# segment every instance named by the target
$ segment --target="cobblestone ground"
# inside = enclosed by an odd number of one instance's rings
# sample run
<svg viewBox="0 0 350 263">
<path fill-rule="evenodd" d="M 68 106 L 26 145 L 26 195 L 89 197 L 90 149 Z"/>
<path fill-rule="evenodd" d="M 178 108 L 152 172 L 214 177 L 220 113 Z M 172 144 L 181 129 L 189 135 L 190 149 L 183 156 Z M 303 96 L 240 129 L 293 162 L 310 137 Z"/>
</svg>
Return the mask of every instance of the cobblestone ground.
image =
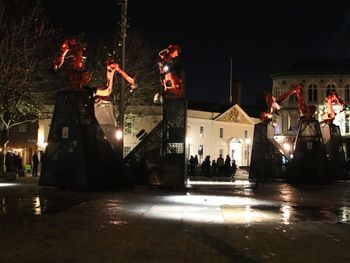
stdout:
<svg viewBox="0 0 350 263">
<path fill-rule="evenodd" d="M 133 190 L 123 189 L 112 192 L 94 192 L 86 193 L 52 189 L 39 189 L 36 178 L 21 178 L 11 184 L 0 179 L 0 262 L 287 262 L 350 262 L 350 182 L 339 182 L 331 185 L 294 187 L 283 183 L 265 183 L 254 189 L 248 182 L 238 180 L 232 185 L 195 185 L 182 192 L 158 190 L 142 187 Z"/>
</svg>

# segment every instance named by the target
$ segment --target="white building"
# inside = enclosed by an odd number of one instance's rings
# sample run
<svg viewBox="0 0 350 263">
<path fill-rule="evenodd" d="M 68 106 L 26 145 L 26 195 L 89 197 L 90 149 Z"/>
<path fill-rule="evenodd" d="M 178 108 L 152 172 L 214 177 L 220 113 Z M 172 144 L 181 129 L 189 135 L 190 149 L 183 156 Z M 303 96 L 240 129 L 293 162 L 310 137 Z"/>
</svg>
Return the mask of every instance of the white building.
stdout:
<svg viewBox="0 0 350 263">
<path fill-rule="evenodd" d="M 272 75 L 273 85 L 272 90 L 272 94 L 276 96 L 283 94 L 300 83 L 304 86 L 303 95 L 306 104 L 317 106 L 318 121 L 322 121 L 320 115 L 324 112 L 325 108 L 324 102 L 328 92 L 335 89 L 339 96 L 349 105 L 350 101 L 350 59 L 309 59 L 299 61 L 287 70 L 276 73 Z M 276 130 L 279 134 L 286 135 L 295 133 L 298 125 L 299 116 L 300 116 L 297 103 L 296 96 L 292 95 L 289 99 L 283 102 L 283 107 L 278 121 L 280 129 Z M 337 113 L 334 123 L 340 127 L 341 135 L 350 136 L 350 112 L 343 110 L 340 106 L 334 105 L 334 109 Z"/>
<path fill-rule="evenodd" d="M 260 121 L 258 119 L 249 117 L 240 106 L 236 104 L 223 113 L 215 111 L 188 109 L 187 114 L 187 132 L 186 139 L 187 155 L 197 155 L 200 162 L 204 160 L 205 156 L 210 156 L 212 160 L 218 158 L 221 153 L 224 158 L 227 155 L 236 160 L 237 165 L 242 166 L 249 166 L 254 128 L 254 124 Z M 134 148 L 140 141 L 136 136 L 142 129 L 149 133 L 153 128 L 161 119 L 161 107 L 153 106 L 146 109 L 140 107 L 128 109 L 126 124 L 124 146 L 125 154 Z"/>
<path fill-rule="evenodd" d="M 188 155 L 198 156 L 199 161 L 203 161 L 205 157 L 209 155 L 212 160 L 218 158 L 221 153 L 224 158 L 227 155 L 236 160 L 237 165 L 242 166 L 249 166 L 254 129 L 254 124 L 259 122 L 258 119 L 249 117 L 240 106 L 236 104 L 224 112 L 194 109 L 188 109 L 187 114 L 187 133 L 186 137 L 187 151 Z M 143 129 L 145 133 L 149 133 L 162 119 L 162 106 L 139 106 L 137 107 L 129 106 L 126 113 L 124 140 L 124 155 L 130 152 L 141 140 L 136 136 L 140 134 Z M 38 144 L 39 150 L 44 150 L 47 144 L 47 141 L 51 119 L 39 119 L 38 138 Z"/>
</svg>

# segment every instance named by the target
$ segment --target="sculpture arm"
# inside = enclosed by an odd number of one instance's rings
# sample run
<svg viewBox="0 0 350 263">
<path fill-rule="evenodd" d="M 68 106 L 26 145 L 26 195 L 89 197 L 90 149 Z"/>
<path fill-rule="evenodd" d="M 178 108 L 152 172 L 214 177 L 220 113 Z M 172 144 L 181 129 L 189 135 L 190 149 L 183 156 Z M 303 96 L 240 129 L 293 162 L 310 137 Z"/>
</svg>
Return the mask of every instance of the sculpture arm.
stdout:
<svg viewBox="0 0 350 263">
<path fill-rule="evenodd" d="M 62 44 L 61 48 L 61 52 L 59 56 L 59 57 L 56 58 L 53 63 L 54 67 L 55 71 L 56 70 L 62 66 L 64 62 L 66 54 L 69 52 L 69 45 L 68 41 L 66 41 Z"/>
<path fill-rule="evenodd" d="M 117 65 L 117 69 L 116 69 L 119 74 L 121 74 L 124 79 L 130 84 L 135 84 L 135 80 L 132 78 L 124 71 Z"/>
</svg>

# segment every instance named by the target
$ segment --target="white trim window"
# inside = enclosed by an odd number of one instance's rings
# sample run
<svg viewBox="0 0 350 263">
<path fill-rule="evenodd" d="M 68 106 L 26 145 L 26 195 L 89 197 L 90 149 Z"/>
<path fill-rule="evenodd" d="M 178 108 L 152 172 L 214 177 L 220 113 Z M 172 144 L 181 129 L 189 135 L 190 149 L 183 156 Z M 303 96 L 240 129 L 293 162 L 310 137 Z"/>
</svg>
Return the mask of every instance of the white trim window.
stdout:
<svg viewBox="0 0 350 263">
<path fill-rule="evenodd" d="M 202 126 L 200 126 L 200 135 L 199 133 L 200 137 L 204 137 L 204 127 Z"/>
</svg>

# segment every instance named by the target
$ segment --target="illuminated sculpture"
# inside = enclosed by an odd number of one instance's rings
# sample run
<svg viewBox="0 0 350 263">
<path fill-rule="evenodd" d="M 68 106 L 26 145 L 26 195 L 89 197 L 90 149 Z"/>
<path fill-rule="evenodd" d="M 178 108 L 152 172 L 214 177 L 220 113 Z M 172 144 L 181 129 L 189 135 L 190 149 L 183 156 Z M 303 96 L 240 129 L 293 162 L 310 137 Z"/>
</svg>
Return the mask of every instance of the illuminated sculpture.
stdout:
<svg viewBox="0 0 350 263">
<path fill-rule="evenodd" d="M 71 64 L 71 68 L 68 72 L 68 78 L 71 88 L 71 89 L 81 91 L 94 90 L 94 99 L 95 117 L 105 133 L 106 136 L 111 143 L 115 136 L 115 127 L 116 123 L 113 112 L 113 105 L 110 96 L 112 92 L 114 75 L 116 71 L 128 82 L 132 85 L 132 89 L 136 88 L 135 80 L 129 76 L 126 72 L 121 69 L 118 64 L 111 59 L 106 60 L 106 85 L 95 87 L 89 87 L 89 82 L 91 78 L 91 72 L 84 70 L 84 59 L 83 52 L 86 46 L 72 38 L 63 42 L 61 46 L 61 52 L 58 58 L 54 59 L 54 69 L 56 70 L 60 68 L 63 64 L 67 55 L 72 59 Z"/>
<path fill-rule="evenodd" d="M 160 81 L 163 88 L 162 94 L 156 94 L 153 100 L 157 103 L 162 101 L 162 95 L 165 96 L 179 98 L 183 97 L 184 93 L 183 84 L 180 74 L 178 66 L 177 58 L 181 52 L 181 48 L 177 45 L 169 45 L 167 48 L 159 52 L 160 60 L 158 64 L 160 73 Z"/>
<path fill-rule="evenodd" d="M 281 108 L 281 103 L 293 94 L 296 94 L 298 105 L 299 111 L 301 115 L 300 119 L 309 119 L 313 118 L 313 116 L 317 108 L 313 105 L 306 105 L 303 98 L 302 91 L 303 87 L 301 84 L 297 84 L 296 86 L 287 92 L 282 95 L 278 98 L 268 93 L 265 94 L 265 99 L 268 106 L 268 110 L 266 112 L 262 112 L 260 116 L 261 121 L 267 123 L 271 122 L 274 114 L 278 115 Z"/>
<path fill-rule="evenodd" d="M 119 72 L 130 84 L 135 84 L 134 80 L 130 77 L 112 60 L 106 60 L 107 73 L 105 85 L 89 88 L 91 73 L 84 69 L 85 58 L 83 54 L 85 45 L 75 39 L 68 39 L 62 44 L 60 55 L 54 60 L 53 67 L 57 71 L 69 58 L 70 62 L 65 72 L 69 82 L 69 87 L 57 93 L 48 139 L 48 143 L 43 156 L 41 174 L 39 182 L 39 186 L 56 186 L 64 188 L 87 190 L 94 189 L 103 189 L 112 187 L 122 183 L 122 175 L 120 171 L 122 163 L 121 156 L 117 154 L 117 144 L 115 122 L 112 103 L 110 97 L 112 92 L 114 73 Z"/>
<path fill-rule="evenodd" d="M 328 123 L 331 122 L 335 119 L 336 115 L 336 114 L 333 108 L 333 103 L 335 103 L 343 107 L 343 108 L 347 108 L 348 107 L 345 103 L 339 96 L 335 90 L 332 90 L 327 96 L 325 100 L 326 110 L 328 112 L 323 113 L 320 117 L 324 120 L 323 121 Z"/>
</svg>

